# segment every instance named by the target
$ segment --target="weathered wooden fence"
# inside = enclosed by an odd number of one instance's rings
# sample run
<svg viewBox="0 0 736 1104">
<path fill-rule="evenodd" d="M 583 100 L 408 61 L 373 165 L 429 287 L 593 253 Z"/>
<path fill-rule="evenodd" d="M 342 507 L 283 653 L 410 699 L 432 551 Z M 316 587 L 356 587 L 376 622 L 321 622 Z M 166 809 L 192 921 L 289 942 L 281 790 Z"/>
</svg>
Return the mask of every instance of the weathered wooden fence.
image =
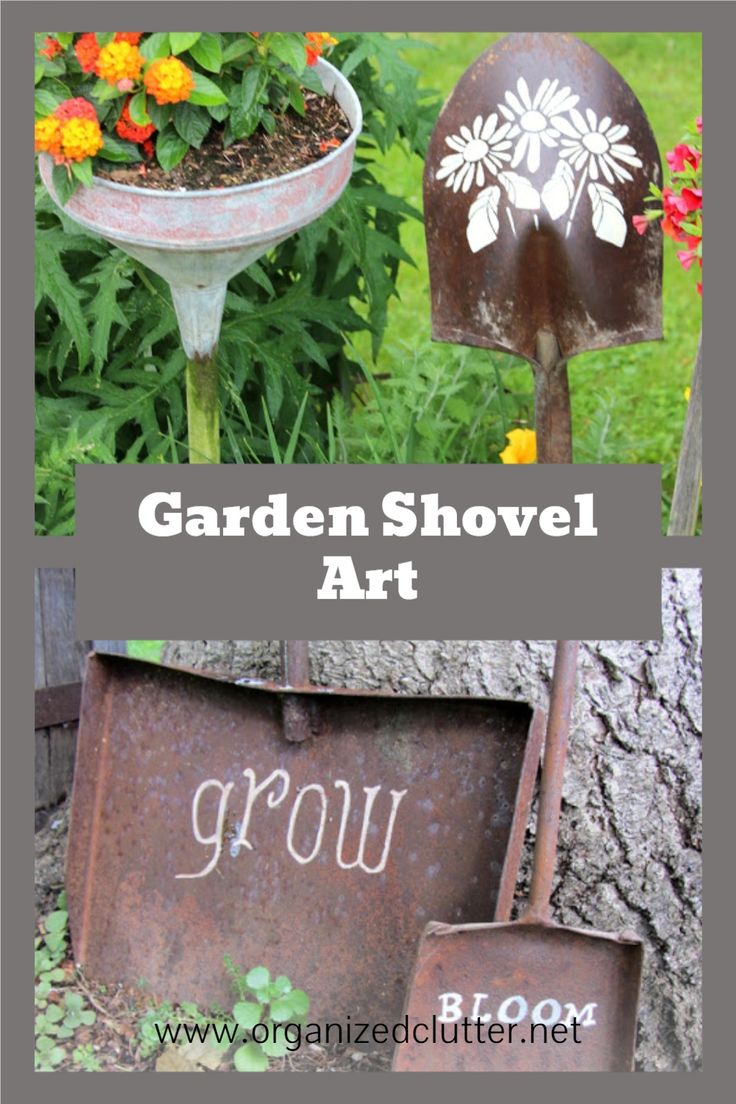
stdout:
<svg viewBox="0 0 736 1104">
<path fill-rule="evenodd" d="M 35 809 L 52 807 L 65 797 L 71 786 L 73 771 L 82 677 L 85 656 L 93 647 L 105 651 L 125 651 L 124 641 L 80 641 L 75 639 L 75 582 L 73 569 L 45 569 L 35 571 Z"/>
</svg>

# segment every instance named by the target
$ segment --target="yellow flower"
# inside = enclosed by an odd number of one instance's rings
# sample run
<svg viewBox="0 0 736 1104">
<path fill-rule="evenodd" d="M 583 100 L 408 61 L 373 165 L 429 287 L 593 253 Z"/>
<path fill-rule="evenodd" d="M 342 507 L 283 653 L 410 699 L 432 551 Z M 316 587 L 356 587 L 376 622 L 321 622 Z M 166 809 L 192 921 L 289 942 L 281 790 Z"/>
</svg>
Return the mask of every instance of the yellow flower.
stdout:
<svg viewBox="0 0 736 1104">
<path fill-rule="evenodd" d="M 511 431 L 506 435 L 509 445 L 499 454 L 503 464 L 527 464 L 536 463 L 537 457 L 536 434 L 535 430 L 518 428 Z"/>
<path fill-rule="evenodd" d="M 80 162 L 89 157 L 94 157 L 103 145 L 102 134 L 98 122 L 85 118 L 76 117 L 64 122 L 62 126 L 62 148 L 65 160 Z"/>
<path fill-rule="evenodd" d="M 683 393 L 685 401 L 689 403 L 691 396 L 691 388 L 689 386 L 685 388 Z"/>
<path fill-rule="evenodd" d="M 126 41 L 114 41 L 101 48 L 95 66 L 95 71 L 100 78 L 115 86 L 122 79 L 136 80 L 139 76 L 143 66 L 144 60 L 137 47 Z"/>
<path fill-rule="evenodd" d="M 35 122 L 34 133 L 36 151 L 49 153 L 55 156 L 59 155 L 61 151 L 62 129 L 61 122 L 52 115 Z"/>
<path fill-rule="evenodd" d="M 191 70 L 177 58 L 172 56 L 154 60 L 147 69 L 144 76 L 144 84 L 147 92 L 155 97 L 157 104 L 177 103 L 188 99 L 194 87 L 194 80 Z"/>
</svg>

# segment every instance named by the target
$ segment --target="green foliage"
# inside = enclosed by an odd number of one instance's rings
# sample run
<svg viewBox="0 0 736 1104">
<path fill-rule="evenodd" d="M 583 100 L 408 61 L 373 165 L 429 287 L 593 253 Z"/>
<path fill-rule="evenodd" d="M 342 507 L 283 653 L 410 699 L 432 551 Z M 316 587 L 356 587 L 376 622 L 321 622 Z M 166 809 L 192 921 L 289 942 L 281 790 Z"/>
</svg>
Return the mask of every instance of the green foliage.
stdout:
<svg viewBox="0 0 736 1104">
<path fill-rule="evenodd" d="M 340 201 L 325 215 L 231 281 L 220 343 L 222 452 L 225 462 L 314 462 L 329 455 L 330 401 L 337 392 L 346 398 L 362 372 L 351 352 L 349 338 L 364 332 L 375 357 L 379 351 L 399 271 L 412 260 L 401 246 L 400 235 L 407 221 L 420 218 L 417 209 L 379 181 L 375 162 L 387 148 L 403 148 L 405 160 L 423 153 L 437 106 L 417 90 L 417 71 L 401 57 L 404 40 L 381 35 L 344 35 L 331 58 L 348 72 L 364 107 L 365 121 L 351 181 Z M 184 396 L 184 357 L 168 289 L 162 280 L 100 239 L 82 232 L 56 209 L 42 187 L 37 192 L 36 378 L 37 533 L 61 535 L 74 531 L 74 465 L 87 463 L 182 462 L 186 457 L 186 414 Z"/>
<path fill-rule="evenodd" d="M 530 389 L 512 390 L 507 384 L 504 369 L 510 358 L 474 349 L 426 344 L 415 347 L 405 344 L 387 349 L 395 368 L 390 376 L 377 379 L 366 362 L 361 362 L 366 384 L 359 389 L 358 402 L 351 413 L 334 402 L 333 411 L 337 451 L 352 462 L 387 463 L 495 463 L 506 444 L 505 433 L 518 426 L 530 424 L 533 417 L 533 395 Z"/>
<path fill-rule="evenodd" d="M 100 160 L 141 160 L 139 144 L 156 127 L 155 151 L 158 162 L 166 172 L 176 167 L 192 147 L 198 149 L 211 130 L 221 130 L 225 146 L 252 134 L 259 126 L 271 133 L 276 126 L 276 116 L 290 109 L 304 115 L 304 87 L 322 91 L 322 83 L 310 67 L 335 40 L 326 34 L 267 32 L 261 33 L 161 32 L 143 34 L 138 44 L 140 73 L 129 80 L 127 90 L 82 70 L 75 48 L 81 36 L 74 34 L 36 35 L 35 85 L 35 115 L 38 120 L 54 114 L 61 101 L 80 97 L 93 107 L 104 141 L 96 156 L 58 166 L 54 178 L 63 204 L 80 184 L 91 186 L 94 171 Z M 174 58 L 189 71 L 180 102 L 160 104 L 147 88 L 147 70 L 157 59 Z M 128 131 L 121 116 L 126 102 L 130 118 L 137 127 L 149 127 L 146 135 Z M 96 33 L 97 47 L 105 47 L 113 36 Z M 119 141 L 119 132 L 133 141 Z M 50 44 L 53 56 L 47 56 Z"/>
<path fill-rule="evenodd" d="M 35 1069 L 42 1071 L 50 1071 L 58 1067 L 68 1056 L 63 1044 L 64 1040 L 72 1039 L 79 1028 L 92 1025 L 96 1019 L 96 1013 L 86 1006 L 85 998 L 77 991 L 67 990 L 61 995 L 59 986 L 66 980 L 65 971 L 59 966 L 68 954 L 68 914 L 66 910 L 66 896 L 63 892 L 58 899 L 58 908 L 47 916 L 43 922 L 44 934 L 35 939 Z M 94 1069 L 94 1056 L 85 1052 L 83 1058 L 77 1059 L 75 1050 L 72 1058 L 86 1069 Z"/>
<path fill-rule="evenodd" d="M 232 987 L 238 999 L 233 1005 L 232 1016 L 239 1029 L 247 1035 L 260 1023 L 268 1028 L 268 1036 L 263 1043 L 250 1038 L 238 1046 L 233 1055 L 233 1063 L 236 1070 L 242 1072 L 262 1072 L 268 1068 L 269 1059 L 283 1057 L 288 1051 L 285 1037 L 274 1032 L 274 1025 L 285 1023 L 301 1023 L 310 1006 L 310 999 L 303 990 L 294 988 L 288 977 L 280 975 L 272 979 L 268 969 L 261 966 L 253 968 L 246 972 L 234 964 L 229 955 L 224 958 L 225 967 L 230 976 Z"/>
<path fill-rule="evenodd" d="M 232 1061 L 234 1069 L 240 1072 L 261 1072 L 268 1068 L 270 1059 L 283 1057 L 288 1050 L 283 1032 L 274 1033 L 275 1025 L 285 1023 L 301 1024 L 310 1006 L 310 999 L 303 990 L 294 988 L 288 977 L 281 975 L 272 979 L 268 968 L 259 966 L 246 971 L 235 964 L 229 955 L 224 955 L 224 966 L 230 978 L 235 999 L 229 1013 L 217 1008 L 210 1014 L 201 1013 L 196 1003 L 185 1002 L 177 1006 L 168 1001 L 151 1004 L 138 1022 L 137 1041 L 141 1058 L 151 1058 L 163 1046 L 165 1032 L 169 1039 L 174 1035 L 180 1045 L 186 1046 L 191 1040 L 192 1031 L 182 1034 L 177 1028 L 206 1028 L 207 1045 L 223 1051 L 233 1048 Z M 264 1025 L 269 1036 L 261 1043 L 252 1038 L 255 1025 Z"/>
</svg>

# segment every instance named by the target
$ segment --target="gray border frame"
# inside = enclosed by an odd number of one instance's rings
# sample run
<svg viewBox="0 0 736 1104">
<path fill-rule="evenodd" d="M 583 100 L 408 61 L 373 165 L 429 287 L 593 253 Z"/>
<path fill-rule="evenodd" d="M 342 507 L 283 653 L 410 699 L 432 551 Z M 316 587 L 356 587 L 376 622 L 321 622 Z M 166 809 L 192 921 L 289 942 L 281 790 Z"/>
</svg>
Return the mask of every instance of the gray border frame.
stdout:
<svg viewBox="0 0 736 1104">
<path fill-rule="evenodd" d="M 701 539 L 671 538 L 662 547 L 662 566 L 703 567 L 705 579 L 709 697 L 706 713 L 712 733 L 724 732 L 707 760 L 706 782 L 711 826 L 708 855 L 722 876 L 714 880 L 714 907 L 708 930 L 708 961 L 730 962 L 730 821 L 726 819 L 732 801 L 733 745 L 730 735 L 733 630 L 731 612 L 733 543 L 731 438 L 736 381 L 730 364 L 732 344 L 732 279 L 728 269 L 734 172 L 731 118 L 734 14 L 733 3 L 665 4 L 652 2 L 544 3 L 429 2 L 379 2 L 370 4 L 298 3 L 207 3 L 206 20 L 226 26 L 246 11 L 249 20 L 287 27 L 299 23 L 361 29 L 482 30 L 486 27 L 545 30 L 703 31 L 708 127 L 716 137 L 709 152 L 708 198 L 719 227 L 708 253 L 706 351 L 715 383 L 712 402 L 707 385 L 705 460 L 713 509 Z M 136 1094 L 143 1100 L 199 1100 L 203 1086 L 179 1079 L 168 1091 L 159 1081 L 147 1088 L 109 1079 L 86 1087 L 81 1075 L 57 1074 L 52 1086 L 33 1078 L 29 1021 L 32 1013 L 28 966 L 21 947 L 30 951 L 26 902 L 30 899 L 32 852 L 32 742 L 28 737 L 32 703 L 32 567 L 74 565 L 77 539 L 32 537 L 33 397 L 31 302 L 33 198 L 26 169 L 32 155 L 25 33 L 44 23 L 90 24 L 98 14 L 101 26 L 115 22 L 123 4 L 37 3 L 3 0 L 4 188 L 2 204 L 5 244 L 2 264 L 6 297 L 2 458 L 3 501 L 6 509 L 3 573 L 4 696 L 2 705 L 4 762 L 2 814 L 5 903 L 3 1011 L 4 1079 L 10 1099 L 36 1099 L 50 1091 L 58 1101 L 96 1101 L 102 1092 L 111 1103 Z M 655 1102 L 688 1100 L 694 1091 L 719 1090 L 731 1082 L 729 1035 L 732 1007 L 722 967 L 708 975 L 709 1025 L 707 1065 L 696 1086 L 684 1078 L 612 1083 L 564 1077 L 542 1084 L 529 1078 L 513 1083 L 514 1092 L 543 1091 L 550 1100 L 618 1099 L 623 1091 Z M 378 1093 L 444 1100 L 450 1084 L 433 1080 L 391 1082 L 384 1077 L 380 1082 L 353 1077 L 348 1090 L 357 1103 Z M 340 1099 L 349 1086 L 332 1082 L 260 1078 L 256 1085 L 259 1098 Z M 195 21 L 193 4 L 125 3 L 125 22 L 137 13 L 149 25 L 160 19 L 186 30 Z M 455 1098 L 483 1097 L 493 1088 L 465 1076 L 450 1083 Z M 220 1079 L 210 1085 L 209 1095 L 222 1100 L 247 1091 L 242 1083 Z"/>
</svg>

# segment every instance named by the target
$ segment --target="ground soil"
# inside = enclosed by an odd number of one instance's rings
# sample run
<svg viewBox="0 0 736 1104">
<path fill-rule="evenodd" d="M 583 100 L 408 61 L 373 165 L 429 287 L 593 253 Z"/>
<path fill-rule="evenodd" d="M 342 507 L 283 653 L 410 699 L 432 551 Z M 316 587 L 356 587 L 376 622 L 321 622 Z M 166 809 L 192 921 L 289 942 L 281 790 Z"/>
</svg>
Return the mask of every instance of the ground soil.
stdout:
<svg viewBox="0 0 736 1104">
<path fill-rule="evenodd" d="M 277 177 L 307 166 L 326 156 L 346 140 L 351 131 L 350 124 L 341 108 L 333 98 L 306 91 L 305 96 L 306 113 L 303 117 L 292 111 L 278 117 L 275 132 L 270 135 L 261 129 L 225 148 L 223 144 L 223 128 L 215 124 L 199 149 L 191 149 L 178 166 L 166 173 L 155 161 L 103 171 L 97 170 L 95 175 L 121 183 L 169 191 L 211 189 L 234 186 Z"/>
<path fill-rule="evenodd" d="M 164 1048 L 150 1057 L 141 1056 L 137 1022 L 146 1011 L 146 998 L 142 992 L 119 987 L 106 987 L 97 985 L 77 970 L 71 958 L 63 964 L 66 979 L 53 989 L 49 1000 L 60 1004 L 66 992 L 77 992 L 96 1013 L 95 1024 L 78 1028 L 73 1039 L 62 1043 L 67 1056 L 58 1069 L 72 1071 L 81 1069 L 72 1056 L 76 1047 L 89 1046 L 102 1071 L 130 1071 L 155 1070 L 160 1062 L 162 1068 L 213 1072 L 202 1065 L 182 1067 L 176 1064 L 176 1054 L 172 1062 L 172 1052 L 182 1049 L 171 1047 L 164 1058 Z M 43 935 L 43 918 L 56 908 L 59 893 L 64 887 L 64 869 L 69 819 L 69 801 L 49 812 L 37 814 L 35 882 L 36 919 L 35 936 Z M 270 1072 L 385 1072 L 390 1068 L 391 1053 L 389 1048 L 372 1051 L 357 1047 L 321 1046 L 311 1044 L 280 1060 L 272 1060 Z M 218 1071 L 232 1070 L 231 1057 L 225 1053 Z"/>
</svg>

